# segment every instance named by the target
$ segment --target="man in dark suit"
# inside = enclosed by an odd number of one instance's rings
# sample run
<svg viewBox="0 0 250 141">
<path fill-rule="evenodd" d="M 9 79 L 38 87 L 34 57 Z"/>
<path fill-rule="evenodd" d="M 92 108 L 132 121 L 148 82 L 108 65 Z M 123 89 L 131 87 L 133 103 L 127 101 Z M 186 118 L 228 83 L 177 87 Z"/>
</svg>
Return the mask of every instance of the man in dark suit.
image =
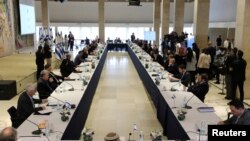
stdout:
<svg viewBox="0 0 250 141">
<path fill-rule="evenodd" d="M 186 71 L 186 69 L 185 65 L 182 64 L 178 66 L 179 74 L 170 76 L 170 81 L 174 82 L 178 82 L 179 81 L 186 87 L 187 87 L 191 79 L 190 73 Z"/>
<path fill-rule="evenodd" d="M 17 128 L 20 125 L 34 112 L 45 109 L 45 107 L 35 107 L 35 104 L 38 103 L 47 102 L 47 100 L 34 99 L 33 96 L 35 95 L 36 91 L 36 87 L 34 85 L 30 84 L 27 87 L 25 92 L 21 94 L 18 100 L 17 107 L 17 124 Z"/>
<path fill-rule="evenodd" d="M 39 46 L 37 51 L 36 52 L 36 58 L 37 72 L 37 79 L 38 81 L 41 72 L 44 68 L 44 60 L 45 58 L 43 48 L 42 46 Z"/>
<path fill-rule="evenodd" d="M 52 72 L 52 68 L 50 64 L 46 64 L 44 68 L 49 72 L 49 79 L 48 83 L 49 81 L 49 86 L 54 90 L 59 86 L 64 79 L 64 77 L 57 75 Z"/>
<path fill-rule="evenodd" d="M 135 40 L 135 36 L 133 32 L 131 36 L 131 41 L 134 42 Z"/>
<path fill-rule="evenodd" d="M 244 97 L 244 82 L 246 78 L 245 79 L 245 75 L 247 63 L 242 57 L 243 57 L 243 51 L 239 50 L 238 50 L 237 54 L 237 58 L 232 64 L 232 69 L 231 67 L 232 73 L 232 100 L 236 98 L 236 92 L 237 86 L 239 87 L 240 95 L 240 99 L 243 103 Z"/>
<path fill-rule="evenodd" d="M 53 91 L 53 89 L 49 84 L 49 71 L 45 70 L 44 69 L 41 73 L 40 77 L 37 83 L 37 90 L 39 94 L 39 98 L 42 99 L 46 99 L 50 96 Z"/>
<path fill-rule="evenodd" d="M 187 91 L 191 92 L 195 95 L 203 102 L 204 102 L 205 97 L 207 93 L 209 90 L 208 80 L 208 76 L 205 74 L 201 74 L 200 76 L 199 74 L 198 81 L 195 85 L 189 87 Z"/>
<path fill-rule="evenodd" d="M 68 44 L 70 48 L 70 51 L 73 51 L 74 42 L 75 38 L 74 40 L 74 35 L 70 32 L 69 31 L 68 40 Z"/>
<path fill-rule="evenodd" d="M 60 66 L 60 70 L 61 74 L 63 77 L 67 77 L 74 71 L 76 71 L 75 66 L 73 62 L 72 60 L 71 62 L 71 55 L 69 54 L 67 54 L 66 57 L 62 62 Z"/>
<path fill-rule="evenodd" d="M 246 109 L 244 106 L 243 102 L 241 100 L 237 99 L 233 99 L 232 101 L 228 103 L 229 107 L 231 111 L 231 114 L 234 115 L 230 118 L 229 118 L 226 120 L 218 122 L 218 125 L 226 125 L 224 124 L 229 125 L 250 125 L 250 109 Z"/>
</svg>

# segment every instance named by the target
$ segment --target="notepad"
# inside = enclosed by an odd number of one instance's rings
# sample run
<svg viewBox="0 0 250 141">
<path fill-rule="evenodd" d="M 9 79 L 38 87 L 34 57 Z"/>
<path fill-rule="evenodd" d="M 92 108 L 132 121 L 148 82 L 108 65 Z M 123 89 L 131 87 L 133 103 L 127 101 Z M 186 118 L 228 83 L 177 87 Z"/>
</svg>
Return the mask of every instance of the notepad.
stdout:
<svg viewBox="0 0 250 141">
<path fill-rule="evenodd" d="M 214 108 L 212 107 L 199 107 L 196 109 L 200 112 L 215 112 Z"/>
<path fill-rule="evenodd" d="M 152 74 L 152 76 L 159 76 L 159 74 Z"/>
<path fill-rule="evenodd" d="M 75 79 L 66 79 L 63 81 L 75 81 Z"/>
</svg>

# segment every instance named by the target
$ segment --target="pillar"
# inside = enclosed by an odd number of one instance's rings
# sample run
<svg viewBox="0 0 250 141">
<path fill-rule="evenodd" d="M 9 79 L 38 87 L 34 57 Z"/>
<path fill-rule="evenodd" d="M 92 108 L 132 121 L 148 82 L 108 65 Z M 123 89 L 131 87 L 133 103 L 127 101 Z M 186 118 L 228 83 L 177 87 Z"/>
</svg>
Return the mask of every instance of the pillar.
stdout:
<svg viewBox="0 0 250 141">
<path fill-rule="evenodd" d="M 48 0 L 41 0 L 41 4 L 42 8 L 41 6 L 42 12 L 42 26 L 46 28 L 47 28 L 46 34 L 47 33 L 49 33 L 50 21 L 49 17 L 49 13 Z"/>
<path fill-rule="evenodd" d="M 159 35 L 160 31 L 159 33 L 160 27 L 160 19 L 161 5 L 160 6 L 161 0 L 154 0 L 154 24 L 153 22 L 155 34 L 156 35 L 154 43 L 156 45 L 159 47 Z"/>
<path fill-rule="evenodd" d="M 105 4 L 105 0 L 99 0 L 98 4 L 99 10 L 99 37 L 100 41 L 104 43 L 105 41 L 105 15 L 104 11 L 105 13 L 104 8 Z"/>
<path fill-rule="evenodd" d="M 250 62 L 250 57 L 248 54 L 250 51 L 249 45 L 250 29 L 250 13 L 249 15 L 250 9 L 250 1 L 248 0 L 238 0 L 237 3 L 237 7 L 236 22 L 235 41 L 235 47 L 242 50 L 244 53 L 243 58 L 247 61 L 245 62 Z M 246 80 L 244 84 L 245 99 L 248 98 L 249 100 L 250 96 L 250 92 L 249 94 L 250 88 L 250 87 L 246 87 L 250 85 L 250 64 L 247 64 L 246 73 Z"/>
<path fill-rule="evenodd" d="M 210 0 L 195 0 L 194 3 L 194 23 L 193 27 L 194 31 L 195 41 L 200 49 L 205 48 L 208 46 L 208 34 L 209 18 Z"/>
<path fill-rule="evenodd" d="M 169 33 L 169 17 L 170 13 L 169 15 L 170 11 L 170 0 L 162 0 L 162 5 L 161 9 L 162 9 L 161 26 L 162 32 L 161 32 L 162 34 L 161 37 L 163 41 L 164 35 L 165 35 Z"/>
<path fill-rule="evenodd" d="M 178 33 L 179 36 L 183 31 L 184 23 L 184 10 L 185 4 L 184 0 L 174 0 L 174 22 L 173 20 L 174 24 L 174 31 Z"/>
</svg>

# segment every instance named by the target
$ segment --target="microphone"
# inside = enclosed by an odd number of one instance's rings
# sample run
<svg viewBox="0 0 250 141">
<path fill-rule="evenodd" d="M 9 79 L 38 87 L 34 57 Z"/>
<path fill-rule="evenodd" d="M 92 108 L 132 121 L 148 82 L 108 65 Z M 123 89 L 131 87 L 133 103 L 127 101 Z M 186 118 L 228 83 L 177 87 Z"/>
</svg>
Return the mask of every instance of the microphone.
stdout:
<svg viewBox="0 0 250 141">
<path fill-rule="evenodd" d="M 180 81 L 176 84 L 175 84 L 172 86 L 171 87 L 170 91 L 177 91 L 179 89 L 174 88 L 175 86 L 180 85 Z"/>
<path fill-rule="evenodd" d="M 201 130 L 199 129 L 197 129 L 199 135 L 198 140 L 199 141 L 200 141 Z"/>
<path fill-rule="evenodd" d="M 70 85 L 71 87 L 71 88 L 67 90 L 69 91 L 74 91 L 74 89 L 73 85 L 66 81 L 63 81 L 66 83 Z"/>
<path fill-rule="evenodd" d="M 83 79 L 81 74 L 77 73 L 73 73 L 76 74 L 79 76 L 78 80 L 82 80 Z"/>
<path fill-rule="evenodd" d="M 187 105 L 188 103 L 195 95 L 193 93 L 193 97 L 192 95 L 185 104 L 184 108 L 188 109 L 192 109 L 192 107 Z"/>
<path fill-rule="evenodd" d="M 133 133 L 129 133 L 129 137 L 128 141 L 131 141 L 130 138 L 132 134 Z"/>
<path fill-rule="evenodd" d="M 77 106 L 74 104 L 70 104 L 69 102 L 65 102 L 53 96 L 49 96 L 63 103 L 65 108 L 66 105 L 68 105 L 72 108 L 70 109 L 73 109 Z"/>
<path fill-rule="evenodd" d="M 28 119 L 25 119 L 28 121 L 36 126 L 37 126 L 38 130 L 36 130 L 32 131 L 32 134 L 35 135 L 40 135 L 42 132 L 40 128 L 39 129 L 39 125 L 32 121 Z"/>
</svg>

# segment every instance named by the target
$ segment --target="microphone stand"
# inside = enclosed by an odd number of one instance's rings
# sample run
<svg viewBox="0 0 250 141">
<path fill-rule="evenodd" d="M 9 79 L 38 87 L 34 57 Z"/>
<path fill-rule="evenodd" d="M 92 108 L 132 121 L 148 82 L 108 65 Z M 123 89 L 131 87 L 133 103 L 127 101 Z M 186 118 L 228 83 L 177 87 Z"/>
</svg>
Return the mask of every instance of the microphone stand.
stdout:
<svg viewBox="0 0 250 141">
<path fill-rule="evenodd" d="M 195 95 L 193 93 L 193 97 L 192 95 L 186 103 L 185 102 L 185 107 L 184 108 L 188 109 L 192 109 L 192 107 L 187 105 L 188 103 Z"/>
<path fill-rule="evenodd" d="M 130 138 L 132 134 L 133 133 L 129 133 L 129 137 L 128 141 L 131 141 Z"/>
<path fill-rule="evenodd" d="M 196 130 L 198 131 L 198 141 L 200 141 L 200 140 L 201 132 L 200 134 L 201 130 L 200 129 Z"/>
<path fill-rule="evenodd" d="M 73 85 L 66 81 L 63 81 L 66 83 L 70 85 L 71 87 L 71 88 L 67 90 L 69 91 L 74 91 L 74 89 Z"/>
<path fill-rule="evenodd" d="M 28 119 L 26 119 L 27 121 L 37 126 L 38 128 L 38 130 L 36 130 L 32 131 L 32 134 L 35 135 L 40 135 L 42 132 L 38 125 L 39 124 L 37 124 L 32 121 Z"/>
</svg>

